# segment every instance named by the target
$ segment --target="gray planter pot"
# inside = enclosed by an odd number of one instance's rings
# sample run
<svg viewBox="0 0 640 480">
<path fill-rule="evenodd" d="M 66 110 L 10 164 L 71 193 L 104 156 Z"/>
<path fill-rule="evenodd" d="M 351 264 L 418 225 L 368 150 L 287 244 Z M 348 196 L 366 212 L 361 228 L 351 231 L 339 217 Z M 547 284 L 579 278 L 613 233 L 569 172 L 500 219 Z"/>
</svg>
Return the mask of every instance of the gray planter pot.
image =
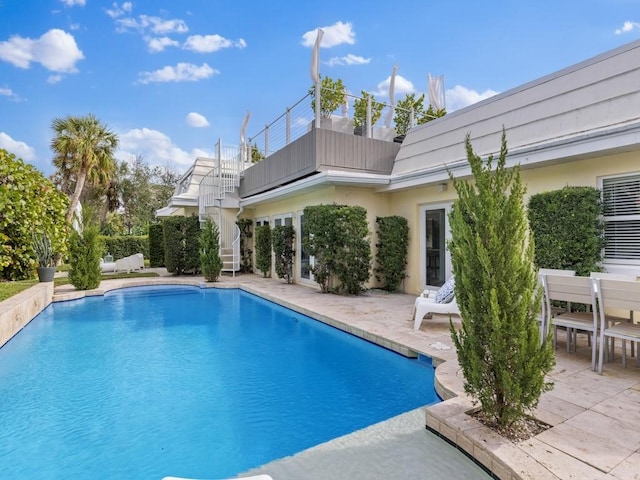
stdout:
<svg viewBox="0 0 640 480">
<path fill-rule="evenodd" d="M 55 274 L 56 270 L 56 267 L 38 267 L 37 269 L 38 277 L 40 282 L 52 282 L 54 279 Z"/>
</svg>

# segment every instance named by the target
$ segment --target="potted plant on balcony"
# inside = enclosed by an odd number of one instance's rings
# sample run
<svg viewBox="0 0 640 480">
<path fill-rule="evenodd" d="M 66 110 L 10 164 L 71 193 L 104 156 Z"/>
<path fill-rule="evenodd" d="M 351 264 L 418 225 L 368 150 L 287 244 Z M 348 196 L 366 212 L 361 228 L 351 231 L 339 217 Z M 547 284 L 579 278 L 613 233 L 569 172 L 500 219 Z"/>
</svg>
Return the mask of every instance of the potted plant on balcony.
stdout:
<svg viewBox="0 0 640 480">
<path fill-rule="evenodd" d="M 334 80 L 330 77 L 326 76 L 321 79 L 320 111 L 321 113 L 321 128 L 332 129 L 331 124 L 331 117 L 332 113 L 345 103 L 346 93 L 346 88 L 341 79 Z M 315 113 L 315 87 L 313 84 L 308 91 L 311 96 L 311 108 Z"/>
<path fill-rule="evenodd" d="M 40 282 L 49 282 L 53 281 L 56 270 L 54 259 L 55 255 L 54 255 L 51 242 L 45 232 L 39 235 L 34 235 L 33 242 L 33 248 L 39 265 L 37 269 L 38 277 Z"/>
<path fill-rule="evenodd" d="M 354 101 L 354 134 L 356 135 L 365 136 L 367 127 L 366 123 L 368 99 L 371 98 L 371 125 L 374 126 L 381 116 L 384 105 L 381 103 L 376 101 L 374 96 L 363 90 L 361 92 L 361 97 Z"/>
</svg>

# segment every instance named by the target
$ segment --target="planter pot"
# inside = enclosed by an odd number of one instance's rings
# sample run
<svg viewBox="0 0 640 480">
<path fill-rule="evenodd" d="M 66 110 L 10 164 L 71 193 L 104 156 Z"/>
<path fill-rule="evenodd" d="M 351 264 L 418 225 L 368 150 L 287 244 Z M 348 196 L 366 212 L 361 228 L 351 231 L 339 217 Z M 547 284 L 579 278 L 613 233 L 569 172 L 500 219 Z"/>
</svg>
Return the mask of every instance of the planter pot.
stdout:
<svg viewBox="0 0 640 480">
<path fill-rule="evenodd" d="M 37 269 L 38 277 L 40 282 L 52 282 L 54 279 L 55 274 L 56 270 L 56 267 L 38 267 Z"/>
</svg>

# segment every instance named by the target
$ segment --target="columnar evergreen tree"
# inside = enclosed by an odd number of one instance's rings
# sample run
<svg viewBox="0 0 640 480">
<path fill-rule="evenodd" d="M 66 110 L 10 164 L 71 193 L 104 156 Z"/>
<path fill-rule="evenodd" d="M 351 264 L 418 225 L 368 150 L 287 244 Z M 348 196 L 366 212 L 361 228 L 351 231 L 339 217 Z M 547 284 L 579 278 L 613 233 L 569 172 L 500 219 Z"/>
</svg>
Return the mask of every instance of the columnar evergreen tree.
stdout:
<svg viewBox="0 0 640 480">
<path fill-rule="evenodd" d="M 100 260 L 102 249 L 102 245 L 99 238 L 99 226 L 93 221 L 92 212 L 86 208 L 83 212 L 81 231 L 72 230 L 70 237 L 69 258 L 70 268 L 68 274 L 69 281 L 78 290 L 96 289 L 100 284 L 102 276 L 100 265 Z"/>
<path fill-rule="evenodd" d="M 465 379 L 464 390 L 479 401 L 484 415 L 504 428 L 513 427 L 528 411 L 537 405 L 540 395 L 553 386 L 545 381 L 545 374 L 551 370 L 555 360 L 549 339 L 540 339 L 537 317 L 541 304 L 541 297 L 533 261 L 534 255 L 533 239 L 529 234 L 523 199 L 526 190 L 521 181 L 519 166 L 511 169 L 506 168 L 507 147 L 506 136 L 503 131 L 500 155 L 495 164 L 492 155 L 485 162 L 475 154 L 468 135 L 466 139 L 467 156 L 475 182 L 456 179 L 451 175 L 458 197 L 450 214 L 452 239 L 449 245 L 455 278 L 455 295 L 461 311 L 462 327 L 458 332 L 451 323 L 451 331 Z"/>
<path fill-rule="evenodd" d="M 218 225 L 209 218 L 207 218 L 204 227 L 200 232 L 199 239 L 201 269 L 205 279 L 209 282 L 216 282 L 221 272 L 223 265 L 219 252 L 219 230 Z"/>
<path fill-rule="evenodd" d="M 271 227 L 268 225 L 263 225 L 255 228 L 255 239 L 256 265 L 257 269 L 262 272 L 264 277 L 270 276 L 271 270 L 271 254 L 272 250 L 271 235 Z"/>
</svg>

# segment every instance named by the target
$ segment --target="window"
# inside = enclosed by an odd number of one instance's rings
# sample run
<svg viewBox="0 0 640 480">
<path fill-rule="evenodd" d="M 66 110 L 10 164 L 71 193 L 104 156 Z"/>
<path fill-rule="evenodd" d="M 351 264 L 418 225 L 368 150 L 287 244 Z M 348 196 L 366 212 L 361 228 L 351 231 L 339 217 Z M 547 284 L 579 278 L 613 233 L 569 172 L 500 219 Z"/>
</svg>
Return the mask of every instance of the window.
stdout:
<svg viewBox="0 0 640 480">
<path fill-rule="evenodd" d="M 274 226 L 292 226 L 293 224 L 293 215 L 292 213 L 288 213 L 286 214 L 278 215 L 273 217 L 274 219 Z"/>
<path fill-rule="evenodd" d="M 640 264 L 640 174 L 630 174 L 630 175 L 607 178 L 602 178 L 602 190 L 604 206 L 604 214 L 606 243 L 604 256 L 606 261 L 614 263 L 621 263 Z"/>
<path fill-rule="evenodd" d="M 254 220 L 255 224 L 255 227 L 266 225 L 269 225 L 269 218 L 267 217 L 259 217 Z"/>
</svg>

